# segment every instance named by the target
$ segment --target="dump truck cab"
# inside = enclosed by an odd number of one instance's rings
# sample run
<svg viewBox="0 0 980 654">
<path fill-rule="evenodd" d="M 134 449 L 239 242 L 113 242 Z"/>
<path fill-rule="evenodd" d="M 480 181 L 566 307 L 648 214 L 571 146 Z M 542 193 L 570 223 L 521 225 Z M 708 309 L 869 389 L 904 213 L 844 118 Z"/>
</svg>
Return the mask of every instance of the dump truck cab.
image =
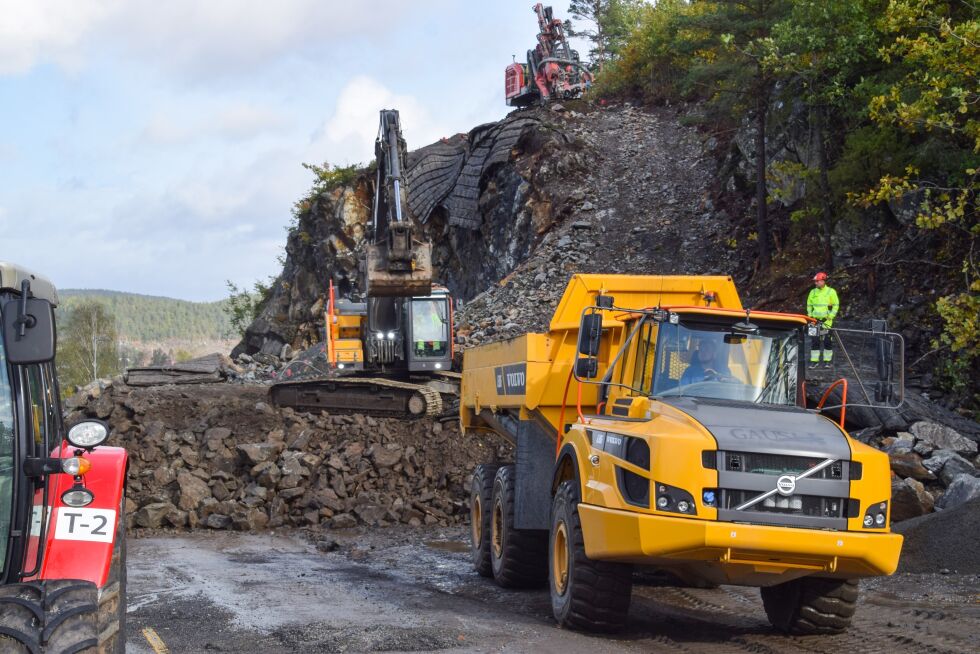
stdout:
<svg viewBox="0 0 980 654">
<path fill-rule="evenodd" d="M 786 631 L 828 633 L 847 627 L 857 595 L 856 579 L 895 571 L 902 537 L 888 533 L 890 474 L 887 456 L 849 437 L 841 425 L 806 406 L 804 355 L 812 321 L 801 315 L 744 310 L 730 278 L 578 275 L 571 280 L 547 332 L 468 350 L 464 355 L 461 413 L 464 430 L 492 430 L 514 443 L 514 466 L 496 464 L 491 485 L 487 466 L 476 469 L 471 496 L 474 563 L 506 586 L 532 578 L 500 571 L 535 570 L 550 580 L 553 608 L 560 624 L 609 631 L 625 624 L 633 566 L 663 569 L 686 583 L 748 585 L 762 587 L 767 613 L 775 626 Z M 814 618 L 815 597 L 835 610 Z M 505 542 L 518 538 L 521 550 Z"/>
</svg>

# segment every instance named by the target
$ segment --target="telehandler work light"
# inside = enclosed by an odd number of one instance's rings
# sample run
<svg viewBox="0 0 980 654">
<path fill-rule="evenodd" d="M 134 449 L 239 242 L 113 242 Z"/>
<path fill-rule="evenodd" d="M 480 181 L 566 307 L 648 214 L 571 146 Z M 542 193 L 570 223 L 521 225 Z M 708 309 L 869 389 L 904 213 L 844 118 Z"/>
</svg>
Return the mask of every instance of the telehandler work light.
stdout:
<svg viewBox="0 0 980 654">
<path fill-rule="evenodd" d="M 108 436 L 108 429 L 105 424 L 97 421 L 85 421 L 75 425 L 69 430 L 66 438 L 72 446 L 88 450 L 90 450 L 104 443 Z"/>
</svg>

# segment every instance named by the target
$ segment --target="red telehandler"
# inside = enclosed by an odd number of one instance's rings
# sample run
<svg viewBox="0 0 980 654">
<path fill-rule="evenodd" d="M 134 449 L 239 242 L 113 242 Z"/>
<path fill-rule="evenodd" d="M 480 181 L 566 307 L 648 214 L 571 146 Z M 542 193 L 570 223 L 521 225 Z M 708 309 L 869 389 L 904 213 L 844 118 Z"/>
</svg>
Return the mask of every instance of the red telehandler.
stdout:
<svg viewBox="0 0 980 654">
<path fill-rule="evenodd" d="M 539 32 L 537 36 L 538 44 L 532 49 L 527 51 L 527 63 L 514 62 L 505 69 L 505 98 L 508 106 L 525 107 L 537 103 L 544 104 L 552 100 L 577 98 L 592 84 L 593 76 L 579 59 L 578 53 L 569 46 L 561 20 L 554 18 L 552 8 L 536 3 L 533 8 L 538 18 Z"/>
<path fill-rule="evenodd" d="M 103 446 L 110 432 L 106 423 L 89 419 L 67 429 L 63 423 L 54 358 L 56 338 L 54 309 L 58 303 L 57 291 L 49 281 L 12 264 L 0 262 L 0 459 L 0 652 L 28 652 L 32 654 L 121 653 L 125 651 L 126 574 L 124 509 L 127 456 L 125 449 Z"/>
</svg>

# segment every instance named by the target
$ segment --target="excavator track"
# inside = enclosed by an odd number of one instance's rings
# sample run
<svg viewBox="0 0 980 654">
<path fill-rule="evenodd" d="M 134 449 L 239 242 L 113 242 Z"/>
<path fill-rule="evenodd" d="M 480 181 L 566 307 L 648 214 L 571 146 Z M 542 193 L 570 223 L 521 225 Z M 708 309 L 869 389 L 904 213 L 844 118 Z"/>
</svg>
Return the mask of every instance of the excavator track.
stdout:
<svg viewBox="0 0 980 654">
<path fill-rule="evenodd" d="M 447 388 L 436 389 L 425 384 L 381 378 L 342 377 L 338 378 L 276 383 L 270 389 L 270 400 L 276 405 L 306 411 L 327 411 L 333 413 L 356 413 L 382 417 L 397 417 L 405 419 L 435 418 L 443 416 L 446 410 L 452 410 L 454 403 L 458 408 L 458 402 L 444 402 L 443 395 L 458 397 L 458 389 L 452 392 Z"/>
</svg>

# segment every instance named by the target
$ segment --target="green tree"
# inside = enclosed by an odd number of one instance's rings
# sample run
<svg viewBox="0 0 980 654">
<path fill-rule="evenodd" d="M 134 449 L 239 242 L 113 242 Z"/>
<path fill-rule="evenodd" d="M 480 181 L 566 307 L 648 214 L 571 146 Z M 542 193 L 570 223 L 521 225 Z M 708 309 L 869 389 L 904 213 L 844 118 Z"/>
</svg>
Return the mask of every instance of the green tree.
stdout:
<svg viewBox="0 0 980 654">
<path fill-rule="evenodd" d="M 60 382 L 66 390 L 89 383 L 97 379 L 111 377 L 120 372 L 120 364 L 115 320 L 104 304 L 97 301 L 88 301 L 77 305 L 71 310 L 66 319 L 59 327 L 59 336 L 57 366 Z"/>
<path fill-rule="evenodd" d="M 917 225 L 926 230 L 947 230 L 952 241 L 962 242 L 962 291 L 939 299 L 936 306 L 945 328 L 937 344 L 955 353 L 947 364 L 952 386 L 965 388 L 971 378 L 975 383 L 980 361 L 980 267 L 975 251 L 980 231 L 980 75 L 980 12 L 976 3 L 962 0 L 891 0 L 879 24 L 893 40 L 881 50 L 881 57 L 899 73 L 897 80 L 870 102 L 870 116 L 882 126 L 899 128 L 917 139 L 922 148 L 944 153 L 927 172 L 910 162 L 904 174 L 883 176 L 872 190 L 858 199 L 866 205 L 906 199 L 918 206 Z"/>
<path fill-rule="evenodd" d="M 253 292 L 240 288 L 230 280 L 226 280 L 226 285 L 229 291 L 230 295 L 223 308 L 230 322 L 232 334 L 243 337 L 248 327 L 257 316 L 263 304 L 268 298 L 271 292 L 271 286 L 257 281 L 253 284 Z"/>
<path fill-rule="evenodd" d="M 782 87 L 779 95 L 790 105 L 796 97 L 802 99 L 808 110 L 815 161 L 797 168 L 795 177 L 807 184 L 807 198 L 815 194 L 822 234 L 824 267 L 834 269 L 834 259 L 831 238 L 833 232 L 835 209 L 829 174 L 832 162 L 828 149 L 832 122 L 838 124 L 854 100 L 855 89 L 876 59 L 880 40 L 875 21 L 882 8 L 883 0 L 851 0 L 847 2 L 827 2 L 823 0 L 795 0 L 785 18 L 772 27 L 770 38 L 762 44 L 764 51 L 763 66 L 781 79 Z M 797 214 L 804 218 L 810 213 L 807 207 Z M 817 187 L 817 194 L 808 192 L 811 186 Z M 815 163 L 815 172 L 810 164 Z"/>
<path fill-rule="evenodd" d="M 754 124 L 755 157 L 756 219 L 759 264 L 762 271 L 768 271 L 771 259 L 770 230 L 767 201 L 767 132 L 771 100 L 777 77 L 764 61 L 771 48 L 770 38 L 773 27 L 787 15 L 792 5 L 788 0 L 705 0 L 694 4 L 696 9 L 686 14 L 679 26 L 686 34 L 685 42 L 693 57 L 687 83 L 707 97 L 712 111 L 737 125 L 743 116 L 751 119 Z"/>
<path fill-rule="evenodd" d="M 568 11 L 573 18 L 565 21 L 565 30 L 568 36 L 584 38 L 590 43 L 589 60 L 601 70 L 608 59 L 620 52 L 639 23 L 645 3 L 641 0 L 571 0 Z M 578 28 L 577 23 L 583 25 Z"/>
</svg>

